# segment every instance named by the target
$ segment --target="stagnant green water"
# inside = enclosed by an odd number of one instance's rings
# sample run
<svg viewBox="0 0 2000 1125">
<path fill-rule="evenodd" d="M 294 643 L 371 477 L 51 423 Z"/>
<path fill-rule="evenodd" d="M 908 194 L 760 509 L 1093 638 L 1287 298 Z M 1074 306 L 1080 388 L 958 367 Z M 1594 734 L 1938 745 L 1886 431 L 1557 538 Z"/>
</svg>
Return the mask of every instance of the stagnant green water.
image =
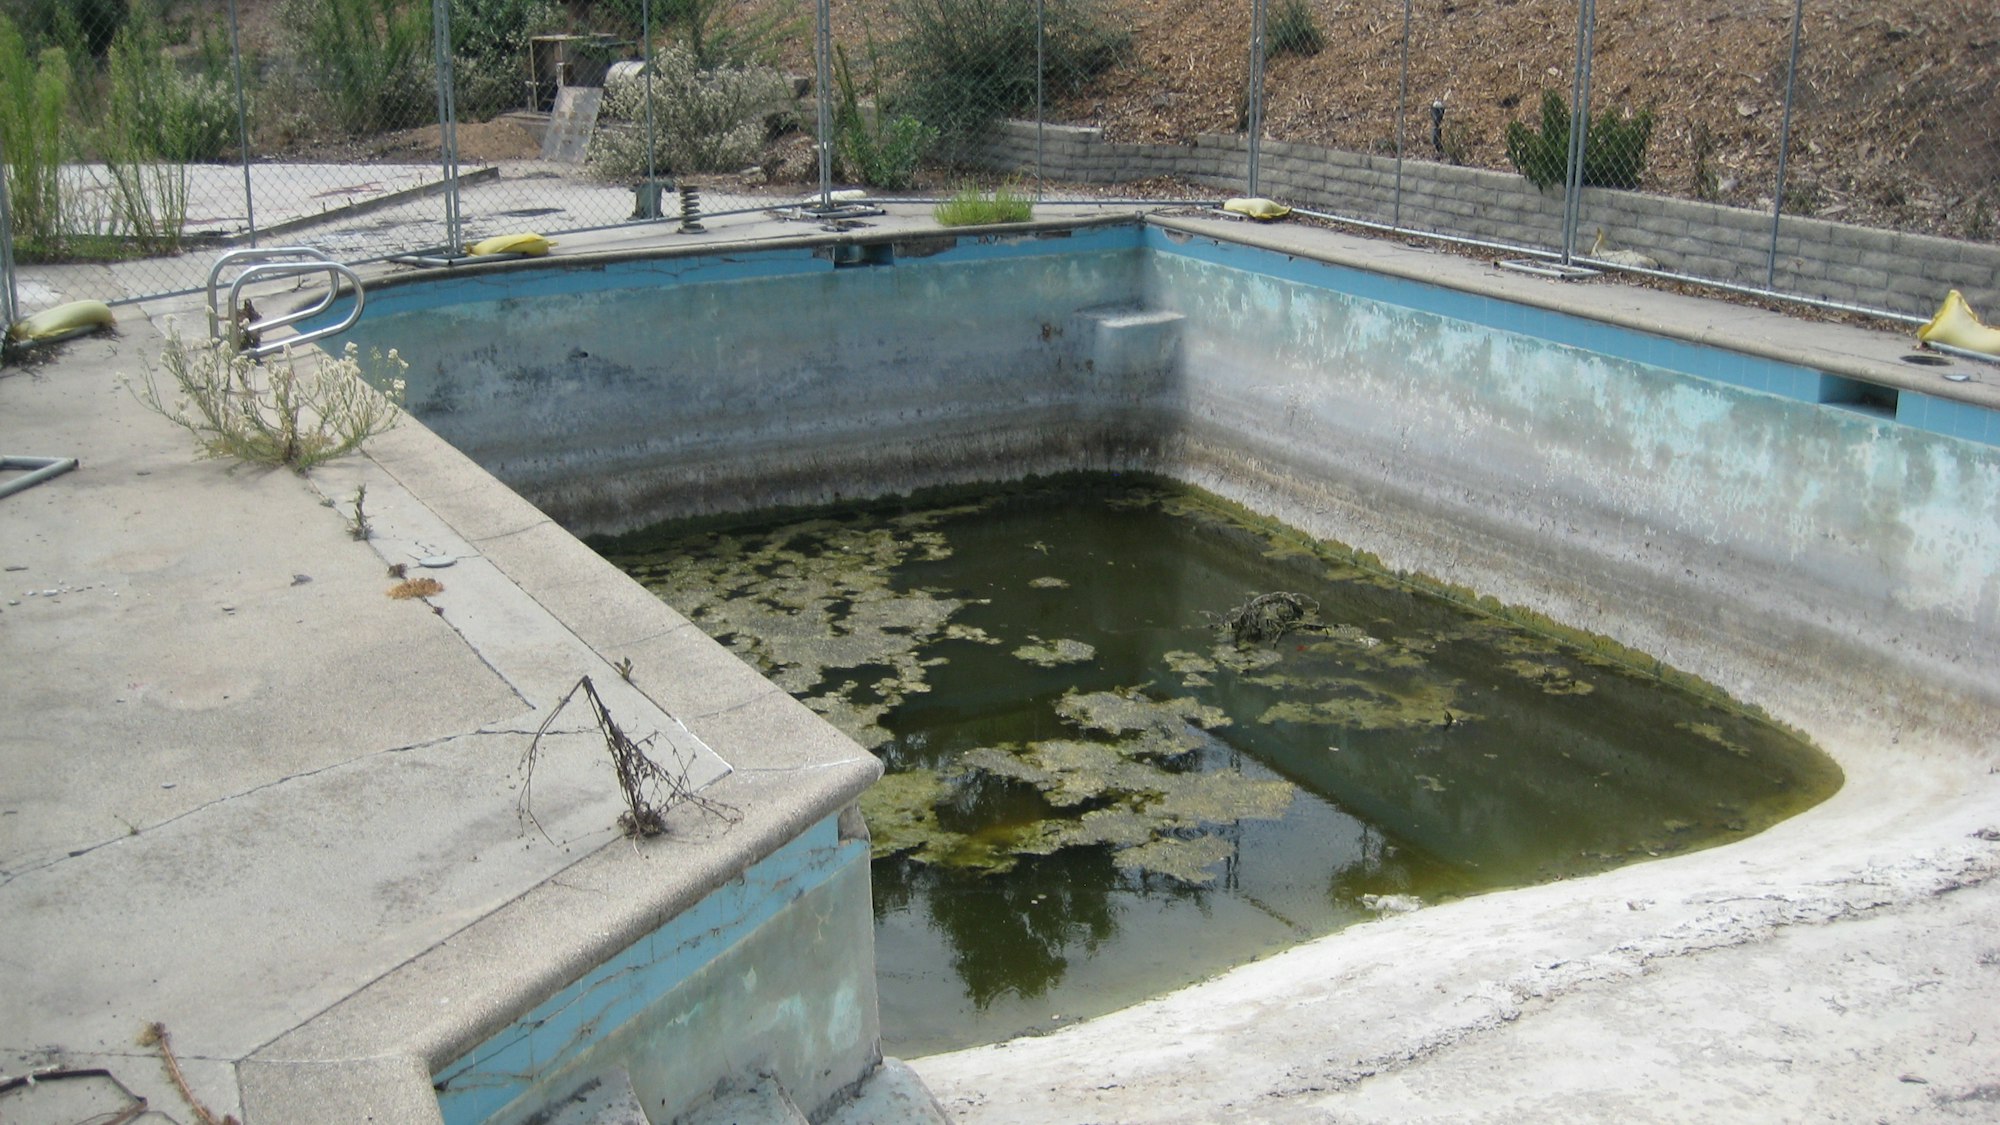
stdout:
<svg viewBox="0 0 2000 1125">
<path fill-rule="evenodd" d="M 1103 1013 L 1386 910 L 1578 874 L 1740 838 L 1821 801 L 1840 785 L 1838 769 L 1814 748 L 1712 696 L 1671 686 L 1584 638 L 1561 641 L 1372 573 L 1186 489 L 1120 478 L 1067 478 L 943 506 L 834 512 L 753 528 L 654 531 L 646 553 L 613 558 L 685 614 L 882 757 L 890 774 L 863 801 L 875 842 L 874 886 L 884 1051 L 909 1056 L 1005 1038 Z M 1257 595 L 1282 591 L 1317 609 L 1277 641 L 1239 641 L 1215 620 Z"/>
</svg>

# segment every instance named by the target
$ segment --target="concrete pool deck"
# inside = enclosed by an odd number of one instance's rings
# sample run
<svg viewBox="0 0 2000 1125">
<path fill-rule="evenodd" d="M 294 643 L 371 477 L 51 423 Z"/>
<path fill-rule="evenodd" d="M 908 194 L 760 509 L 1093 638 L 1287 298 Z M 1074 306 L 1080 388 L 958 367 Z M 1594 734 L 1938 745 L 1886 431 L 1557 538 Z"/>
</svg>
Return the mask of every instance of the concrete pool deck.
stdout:
<svg viewBox="0 0 2000 1125">
<path fill-rule="evenodd" d="M 632 887 L 662 904 L 687 891 L 714 852 L 750 833 L 777 838 L 815 809 L 844 804 L 874 777 L 875 763 L 734 660 L 714 663 L 704 637 L 465 459 L 412 423 L 308 477 L 192 460 L 186 436 L 133 401 L 117 381 L 157 355 L 165 316 L 199 330 L 187 301 L 124 308 L 118 337 L 74 340 L 49 362 L 0 374 L 7 453 L 81 457 L 81 469 L 0 501 L 7 540 L 0 623 L 15 671 L 0 698 L 15 721 L 0 773 L 0 1071 L 102 1066 L 173 1120 L 193 1120 L 152 1051 L 134 1042 L 146 1022 L 165 1023 L 195 1092 L 213 1109 L 264 1121 L 435 1121 L 427 1068 L 535 987 L 598 956 L 633 919 Z M 1172 996 L 1047 1037 L 918 1061 L 916 1068 L 963 1122 L 1470 1119 L 2000 1119 L 2000 790 L 1991 719 L 1962 731 L 1903 731 L 1898 715 L 1867 702 L 1839 715 L 1788 714 L 1779 698 L 1758 701 L 1813 734 L 1848 770 L 1848 786 L 1828 804 L 1743 844 L 1559 884 L 1471 899 L 1354 929 Z M 1626 286 L 1562 286 L 1399 245 L 1281 226 L 1253 232 L 1283 246 L 1848 372 L 1999 406 L 1994 368 L 1904 366 L 1910 340 Z M 727 828 L 684 810 L 677 835 L 633 847 L 618 840 L 616 794 L 593 732 L 568 722 L 535 776 L 536 812 L 553 843 L 516 817 L 519 756 L 551 703 L 586 673 L 630 728 L 669 731 L 677 716 L 735 768 L 715 791 L 750 815 Z M 799 224 L 721 224 L 699 241 L 651 228 L 564 239 L 563 255 L 798 236 Z M 434 603 L 387 599 L 386 563 L 449 553 Z M 6 1121 L 79 1118 L 53 1081 L 31 1102 L 5 1094 Z M 375 538 L 351 539 L 342 510 L 363 483 Z M 782 746 L 741 738 L 750 720 L 786 726 Z M 864 234 L 929 226 L 913 213 L 885 218 Z M 1978 383 L 1942 384 L 1944 370 L 1972 371 Z M 630 687 L 611 667 L 632 658 Z"/>
</svg>

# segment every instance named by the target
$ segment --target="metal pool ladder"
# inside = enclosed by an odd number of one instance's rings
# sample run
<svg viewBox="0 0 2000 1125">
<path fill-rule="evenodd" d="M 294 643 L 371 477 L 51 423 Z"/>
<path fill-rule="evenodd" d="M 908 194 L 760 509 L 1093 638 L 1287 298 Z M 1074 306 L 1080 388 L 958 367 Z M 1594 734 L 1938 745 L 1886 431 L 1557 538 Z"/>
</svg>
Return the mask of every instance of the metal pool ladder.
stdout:
<svg viewBox="0 0 2000 1125">
<path fill-rule="evenodd" d="M 210 336 L 231 346 L 236 352 L 258 358 L 344 332 L 360 319 L 366 292 L 355 270 L 315 247 L 296 247 L 233 249 L 218 256 L 210 272 L 207 287 L 207 311 Z M 274 316 L 259 318 L 242 298 L 242 290 L 249 282 L 307 276 L 324 272 L 328 275 L 328 287 L 317 303 Z M 266 333 L 311 318 L 329 308 L 339 294 L 341 281 L 346 281 L 354 293 L 352 306 L 340 322 L 273 341 L 263 340 Z M 222 275 L 231 268 L 238 270 L 228 288 L 226 302 L 218 304 Z"/>
</svg>

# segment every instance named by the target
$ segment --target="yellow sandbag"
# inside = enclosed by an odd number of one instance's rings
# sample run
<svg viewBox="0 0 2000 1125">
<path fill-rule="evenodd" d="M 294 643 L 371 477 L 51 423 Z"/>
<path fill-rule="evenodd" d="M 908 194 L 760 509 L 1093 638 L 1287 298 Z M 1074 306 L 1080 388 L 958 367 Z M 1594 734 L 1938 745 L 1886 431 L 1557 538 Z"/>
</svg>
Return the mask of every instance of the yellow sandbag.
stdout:
<svg viewBox="0 0 2000 1125">
<path fill-rule="evenodd" d="M 114 324 L 113 314 L 105 302 L 94 300 L 81 300 L 55 307 L 16 322 L 7 329 L 7 340 L 14 342 L 39 341 L 52 339 L 73 333 Z"/>
<path fill-rule="evenodd" d="M 1223 210 L 1244 215 L 1258 221 L 1273 221 L 1287 216 L 1291 211 L 1289 207 L 1265 198 L 1244 198 L 1240 197 L 1227 199 L 1222 206 Z"/>
<path fill-rule="evenodd" d="M 532 233 L 516 233 L 487 238 L 473 245 L 469 251 L 472 256 L 482 256 L 512 253 L 534 256 L 545 255 L 555 243 L 543 235 Z"/>
<path fill-rule="evenodd" d="M 1949 294 L 1931 321 L 1917 331 L 1920 342 L 1987 354 L 2000 355 L 2000 328 L 1986 326 L 1969 307 L 1958 290 L 1954 289 Z"/>
</svg>

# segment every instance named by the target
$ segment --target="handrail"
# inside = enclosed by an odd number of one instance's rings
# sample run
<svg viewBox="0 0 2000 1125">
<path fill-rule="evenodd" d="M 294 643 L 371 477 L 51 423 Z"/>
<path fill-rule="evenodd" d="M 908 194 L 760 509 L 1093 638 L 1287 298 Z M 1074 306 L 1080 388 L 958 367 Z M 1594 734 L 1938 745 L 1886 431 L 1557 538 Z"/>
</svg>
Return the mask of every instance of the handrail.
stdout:
<svg viewBox="0 0 2000 1125">
<path fill-rule="evenodd" d="M 223 339 L 222 325 L 236 322 L 236 308 L 233 302 L 226 316 L 219 307 L 217 299 L 221 276 L 227 268 L 255 262 L 278 261 L 290 258 L 304 258 L 317 262 L 332 261 L 328 254 L 316 248 L 304 246 L 265 248 L 248 247 L 226 251 L 218 255 L 208 275 L 206 293 L 209 332 L 212 339 Z"/>
<path fill-rule="evenodd" d="M 313 247 L 285 247 L 268 249 L 246 248 L 220 254 L 210 272 L 207 291 L 207 309 L 211 339 L 227 341 L 238 353 L 261 358 L 289 347 L 302 346 L 345 331 L 359 320 L 365 301 L 365 290 L 356 271 Z M 242 290 L 250 282 L 304 276 L 322 272 L 329 274 L 329 285 L 317 302 L 276 316 L 245 322 L 238 321 Z M 351 286 L 355 301 L 339 323 L 286 337 L 282 341 L 264 342 L 261 337 L 267 332 L 303 321 L 328 309 L 337 297 L 342 279 Z M 217 305 L 221 274 L 229 267 L 242 267 L 229 286 L 226 305 Z"/>
</svg>

